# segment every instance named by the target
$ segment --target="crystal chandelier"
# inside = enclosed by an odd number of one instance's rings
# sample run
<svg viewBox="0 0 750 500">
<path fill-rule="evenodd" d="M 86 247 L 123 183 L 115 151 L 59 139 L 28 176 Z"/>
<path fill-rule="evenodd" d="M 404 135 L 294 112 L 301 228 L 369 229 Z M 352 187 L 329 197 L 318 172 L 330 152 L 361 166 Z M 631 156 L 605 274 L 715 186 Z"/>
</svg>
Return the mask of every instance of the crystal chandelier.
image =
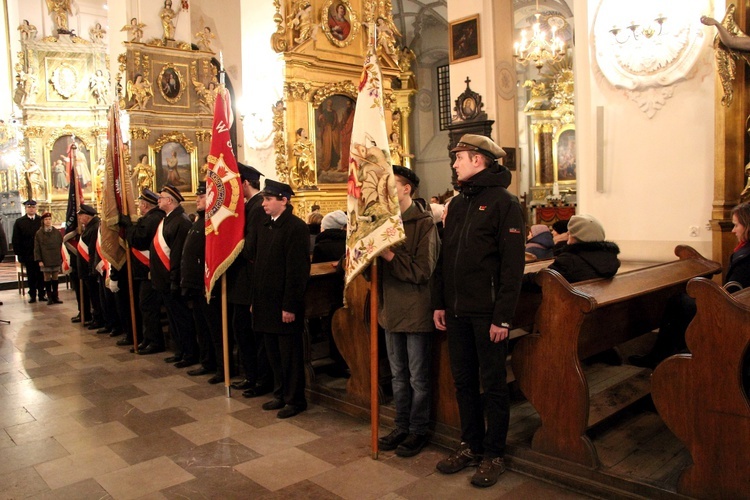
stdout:
<svg viewBox="0 0 750 500">
<path fill-rule="evenodd" d="M 565 44 L 557 35 L 558 25 L 549 22 L 551 37 L 548 40 L 546 31 L 543 31 L 540 24 L 540 15 L 538 0 L 536 0 L 536 6 L 535 21 L 532 27 L 532 33 L 530 38 L 527 38 L 527 30 L 521 31 L 521 41 L 514 43 L 514 56 L 519 63 L 526 65 L 531 62 L 537 69 L 541 69 L 547 63 L 559 62 L 566 54 L 566 49 Z"/>
</svg>

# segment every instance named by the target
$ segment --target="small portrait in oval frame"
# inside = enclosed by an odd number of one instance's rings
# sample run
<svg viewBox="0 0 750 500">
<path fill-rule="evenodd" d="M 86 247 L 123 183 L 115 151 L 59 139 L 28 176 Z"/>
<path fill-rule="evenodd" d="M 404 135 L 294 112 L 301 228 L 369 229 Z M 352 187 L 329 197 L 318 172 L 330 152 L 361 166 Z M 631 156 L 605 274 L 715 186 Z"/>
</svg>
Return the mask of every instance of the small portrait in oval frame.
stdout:
<svg viewBox="0 0 750 500">
<path fill-rule="evenodd" d="M 328 0 L 322 9 L 321 22 L 323 30 L 330 42 L 339 47 L 346 47 L 351 43 L 358 31 L 360 26 L 355 13 L 347 0 Z"/>
<path fill-rule="evenodd" d="M 174 104 L 179 101 L 184 90 L 184 84 L 182 76 L 178 70 L 172 64 L 166 64 L 163 68 L 158 78 L 157 84 L 163 98 L 167 101 Z"/>
</svg>

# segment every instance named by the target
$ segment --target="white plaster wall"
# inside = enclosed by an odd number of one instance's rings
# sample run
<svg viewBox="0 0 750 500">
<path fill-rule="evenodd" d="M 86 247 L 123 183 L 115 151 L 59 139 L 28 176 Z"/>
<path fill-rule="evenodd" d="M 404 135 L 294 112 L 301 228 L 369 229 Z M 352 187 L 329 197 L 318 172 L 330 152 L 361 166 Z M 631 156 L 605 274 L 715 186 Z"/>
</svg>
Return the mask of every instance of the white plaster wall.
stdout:
<svg viewBox="0 0 750 500">
<path fill-rule="evenodd" d="M 688 79 L 676 85 L 673 96 L 651 120 L 637 106 L 602 77 L 593 58 L 591 32 L 598 0 L 575 0 L 576 24 L 576 50 L 575 54 L 578 164 L 578 213 L 592 213 L 604 224 L 608 239 L 618 242 L 624 259 L 665 260 L 673 258 L 674 245 L 689 244 L 707 256 L 711 254 L 711 234 L 705 227 L 710 217 L 713 193 L 715 73 L 710 45 L 714 33 L 706 29 L 702 55 Z M 597 145 L 596 140 L 596 106 L 604 106 L 604 191 L 600 193 L 596 190 Z M 689 237 L 689 226 L 699 226 L 699 237 Z M 712 14 L 710 2 L 705 2 L 703 13 Z"/>
</svg>

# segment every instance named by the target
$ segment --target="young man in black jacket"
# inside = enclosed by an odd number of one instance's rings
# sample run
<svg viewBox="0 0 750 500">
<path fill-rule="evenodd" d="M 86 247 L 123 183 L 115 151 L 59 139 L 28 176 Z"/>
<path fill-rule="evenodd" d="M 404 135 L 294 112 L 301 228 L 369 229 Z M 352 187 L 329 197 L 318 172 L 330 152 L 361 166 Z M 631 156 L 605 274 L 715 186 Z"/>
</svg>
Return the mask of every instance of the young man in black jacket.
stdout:
<svg viewBox="0 0 750 500">
<path fill-rule="evenodd" d="M 522 209 L 516 197 L 507 191 L 511 176 L 507 169 L 496 164 L 496 160 L 505 156 L 504 150 L 487 137 L 466 133 L 452 151 L 457 154 L 454 166 L 461 193 L 452 199 L 445 222 L 441 259 L 436 270 L 433 289 L 434 323 L 438 330 L 447 330 L 451 369 L 455 383 L 461 423 L 461 445 L 452 455 L 436 464 L 438 471 L 449 475 L 470 466 L 479 466 L 471 481 L 474 486 L 484 487 L 494 485 L 505 469 L 503 458 L 509 422 L 509 393 L 507 385 L 505 364 L 509 332 L 520 290 L 524 267 L 526 233 Z M 484 406 L 480 394 L 480 382 L 484 392 Z"/>
</svg>

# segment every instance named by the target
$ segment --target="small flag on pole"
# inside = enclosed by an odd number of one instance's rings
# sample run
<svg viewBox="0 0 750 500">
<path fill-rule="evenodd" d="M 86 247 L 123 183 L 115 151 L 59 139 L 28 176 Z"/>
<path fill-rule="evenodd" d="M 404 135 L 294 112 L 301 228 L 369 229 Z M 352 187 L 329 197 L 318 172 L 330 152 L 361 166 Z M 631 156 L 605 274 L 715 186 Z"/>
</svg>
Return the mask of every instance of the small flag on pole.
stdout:
<svg viewBox="0 0 750 500">
<path fill-rule="evenodd" d="M 245 222 L 243 189 L 236 160 L 233 153 L 230 132 L 232 115 L 228 91 L 222 86 L 215 103 L 212 137 L 206 179 L 206 210 L 205 214 L 206 230 L 205 268 L 204 278 L 206 297 L 210 301 L 211 292 L 216 281 L 229 267 L 242 250 L 244 245 L 244 228 Z"/>
</svg>

